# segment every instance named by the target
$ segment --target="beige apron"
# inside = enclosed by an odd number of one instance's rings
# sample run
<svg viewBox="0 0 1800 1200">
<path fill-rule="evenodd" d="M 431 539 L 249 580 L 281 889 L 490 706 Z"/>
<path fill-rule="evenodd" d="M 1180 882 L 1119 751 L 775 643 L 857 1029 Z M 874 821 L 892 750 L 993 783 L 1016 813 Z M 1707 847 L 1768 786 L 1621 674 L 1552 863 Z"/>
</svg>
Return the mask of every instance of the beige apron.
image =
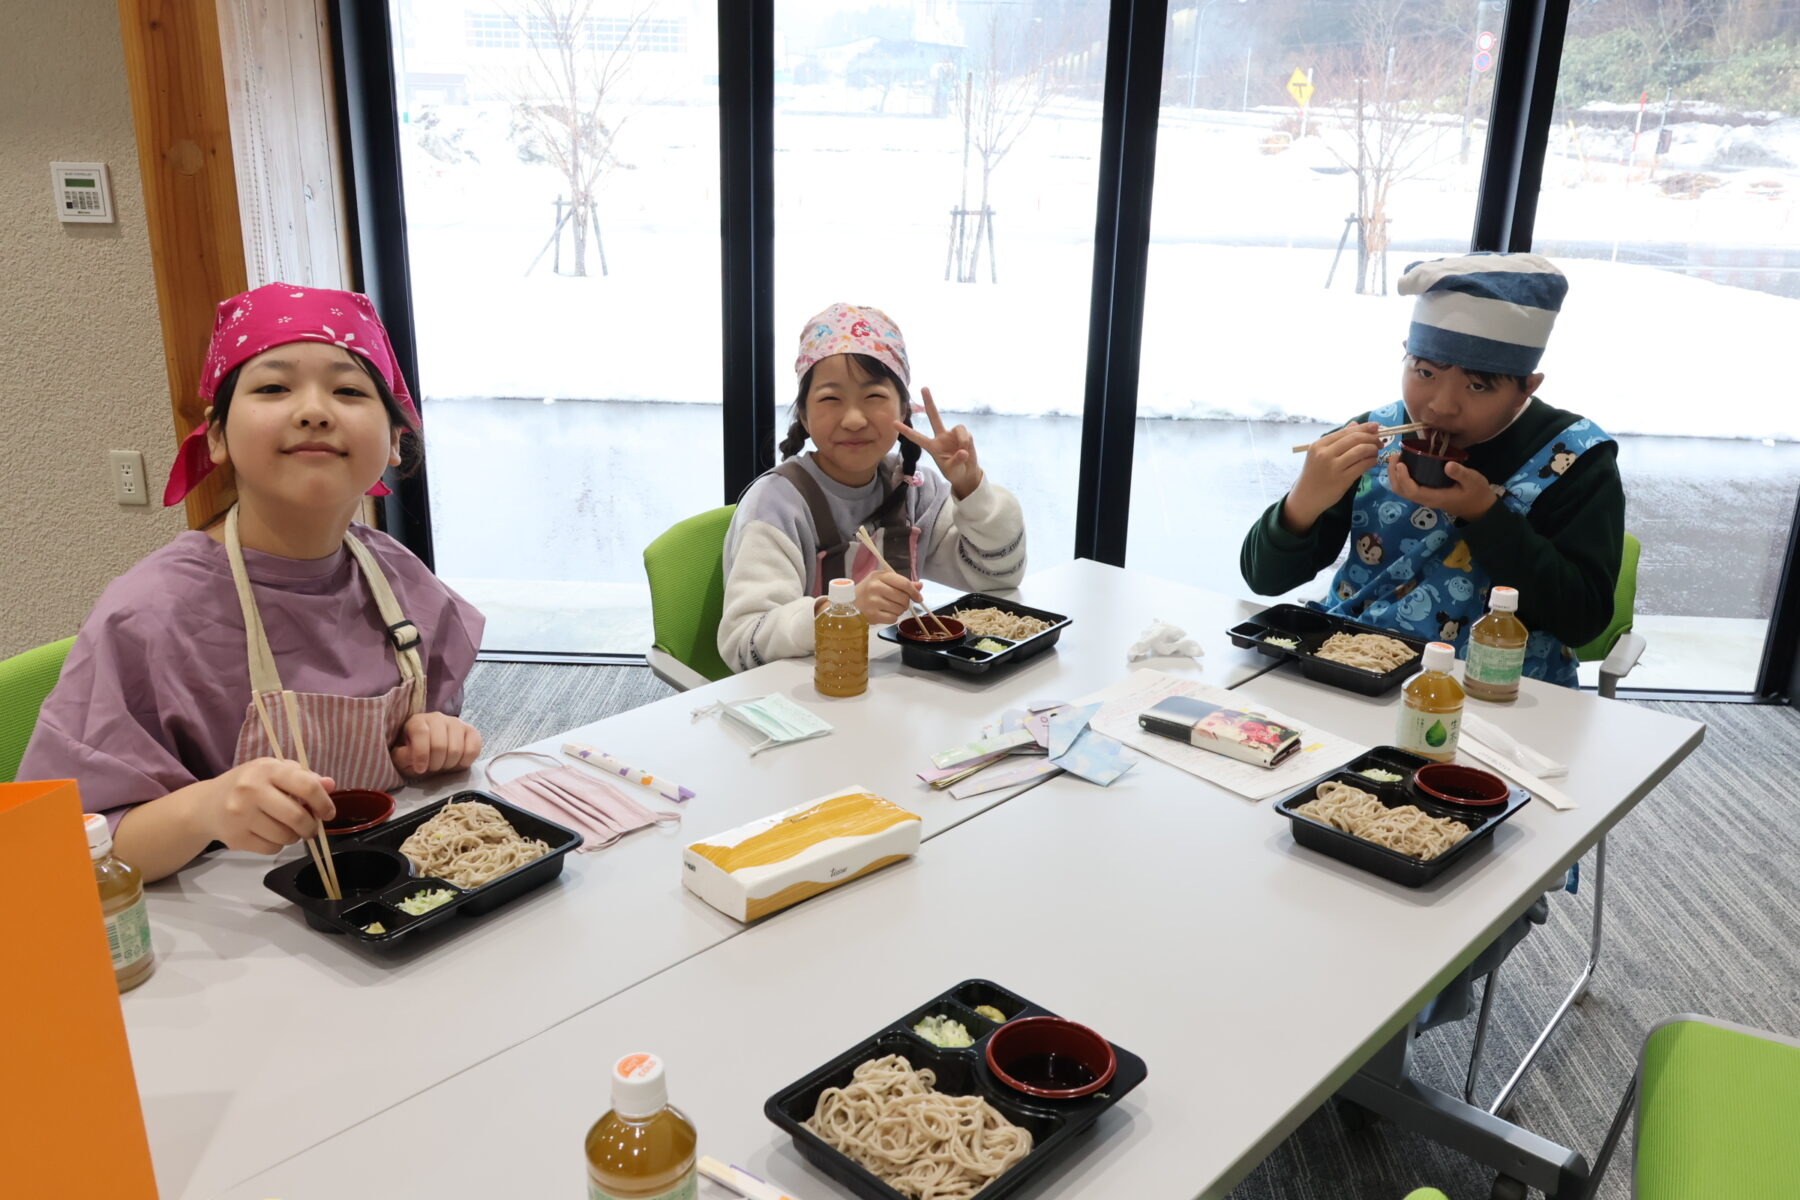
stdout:
<svg viewBox="0 0 1800 1200">
<path fill-rule="evenodd" d="M 418 629 L 403 615 L 387 580 L 368 548 L 346 530 L 344 541 L 374 599 L 388 632 L 402 682 L 381 696 L 363 697 L 291 692 L 282 686 L 246 572 L 240 538 L 238 508 L 234 505 L 226 519 L 225 544 L 244 619 L 252 697 L 235 747 L 234 766 L 261 757 L 292 759 L 311 772 L 332 780 L 338 789 L 392 790 L 406 782 L 392 762 L 391 748 L 408 718 L 425 710 L 426 677 L 419 651 Z M 271 715 L 272 707 L 284 716 L 285 734 Z"/>
</svg>

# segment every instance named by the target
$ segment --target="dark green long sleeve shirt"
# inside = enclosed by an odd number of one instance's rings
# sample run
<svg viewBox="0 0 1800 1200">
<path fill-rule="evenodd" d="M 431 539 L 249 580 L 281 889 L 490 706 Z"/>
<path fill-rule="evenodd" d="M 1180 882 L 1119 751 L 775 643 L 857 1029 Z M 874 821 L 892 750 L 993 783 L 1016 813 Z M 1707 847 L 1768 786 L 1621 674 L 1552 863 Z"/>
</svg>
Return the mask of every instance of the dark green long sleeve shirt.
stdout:
<svg viewBox="0 0 1800 1200">
<path fill-rule="evenodd" d="M 1595 444 L 1521 516 L 1499 502 L 1475 522 L 1455 521 L 1457 533 L 1468 542 L 1472 559 L 1496 584 L 1516 587 L 1520 593 L 1519 619 L 1530 629 L 1545 630 L 1569 646 L 1580 646 L 1601 634 L 1610 622 L 1623 547 L 1624 494 L 1617 466 L 1617 442 Z M 1303 534 L 1292 534 L 1279 523 L 1283 500 L 1277 500 L 1250 530 L 1241 549 L 1240 567 L 1246 581 L 1258 594 L 1278 594 L 1302 585 L 1338 560 L 1349 532 L 1355 489 L 1354 485 Z M 1489 441 L 1469 448 L 1468 465 L 1494 483 L 1505 483 L 1535 452 L 1581 417 L 1534 398 L 1514 423 Z"/>
</svg>

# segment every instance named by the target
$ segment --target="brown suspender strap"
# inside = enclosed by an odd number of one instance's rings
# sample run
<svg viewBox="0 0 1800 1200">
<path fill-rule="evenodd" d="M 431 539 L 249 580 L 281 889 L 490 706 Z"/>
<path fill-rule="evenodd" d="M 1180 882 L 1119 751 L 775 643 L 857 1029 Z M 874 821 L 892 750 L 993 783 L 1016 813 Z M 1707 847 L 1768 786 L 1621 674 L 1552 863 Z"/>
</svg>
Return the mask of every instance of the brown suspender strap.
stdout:
<svg viewBox="0 0 1800 1200">
<path fill-rule="evenodd" d="M 832 556 L 840 556 L 849 549 L 850 541 L 838 527 L 825 492 L 815 477 L 796 459 L 787 459 L 771 470 L 792 484 L 805 502 L 818 540 L 818 549 L 826 554 L 828 563 Z M 910 579 L 915 577 L 910 521 L 902 503 L 879 525 L 883 554 L 895 571 Z M 808 564 L 809 577 L 814 568 Z"/>
</svg>

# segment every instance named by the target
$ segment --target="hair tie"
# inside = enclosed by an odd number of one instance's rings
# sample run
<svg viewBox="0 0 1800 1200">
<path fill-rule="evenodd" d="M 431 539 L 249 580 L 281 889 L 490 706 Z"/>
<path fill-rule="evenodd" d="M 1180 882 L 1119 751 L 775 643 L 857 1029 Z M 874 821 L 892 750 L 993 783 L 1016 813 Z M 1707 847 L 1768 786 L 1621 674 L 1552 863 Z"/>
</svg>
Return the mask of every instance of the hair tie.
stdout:
<svg viewBox="0 0 1800 1200">
<path fill-rule="evenodd" d="M 914 487 L 921 487 L 924 481 L 924 475 L 917 473 L 910 475 L 901 475 L 900 482 L 906 485 Z"/>
</svg>

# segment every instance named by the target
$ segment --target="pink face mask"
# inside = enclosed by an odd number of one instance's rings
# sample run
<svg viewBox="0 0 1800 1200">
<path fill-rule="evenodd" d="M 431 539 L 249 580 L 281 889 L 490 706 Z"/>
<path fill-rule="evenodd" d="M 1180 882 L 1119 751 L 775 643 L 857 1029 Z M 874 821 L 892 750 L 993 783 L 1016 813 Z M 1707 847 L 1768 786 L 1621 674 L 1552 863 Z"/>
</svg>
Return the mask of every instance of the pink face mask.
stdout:
<svg viewBox="0 0 1800 1200">
<path fill-rule="evenodd" d="M 609 783 L 542 752 L 520 750 L 497 756 L 488 763 L 488 787 L 492 792 L 512 804 L 550 820 L 573 827 L 585 837 L 581 852 L 590 852 L 610 846 L 625 835 L 658 824 L 680 822 L 680 812 L 651 810 Z M 502 783 L 493 777 L 493 767 L 502 759 L 521 756 L 547 761 L 554 765 Z"/>
</svg>

